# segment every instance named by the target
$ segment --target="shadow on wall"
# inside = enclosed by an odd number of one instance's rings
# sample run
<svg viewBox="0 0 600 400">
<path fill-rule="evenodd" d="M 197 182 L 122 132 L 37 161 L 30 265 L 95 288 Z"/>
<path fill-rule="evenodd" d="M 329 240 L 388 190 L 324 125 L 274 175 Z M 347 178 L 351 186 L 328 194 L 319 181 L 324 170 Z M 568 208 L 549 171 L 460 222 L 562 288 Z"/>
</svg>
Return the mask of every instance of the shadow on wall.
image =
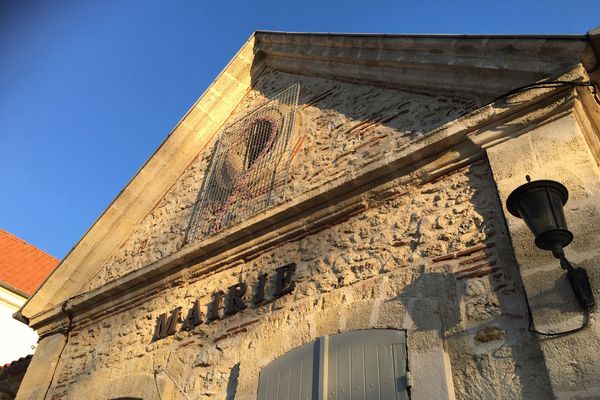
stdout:
<svg viewBox="0 0 600 400">
<path fill-rule="evenodd" d="M 235 398 L 236 390 L 239 377 L 240 369 L 240 364 L 238 361 L 231 370 L 230 375 L 228 379 L 226 391 L 227 393 L 226 400 L 234 400 Z"/>
<path fill-rule="evenodd" d="M 446 123 L 462 116 L 482 105 L 486 100 L 472 94 L 458 94 L 447 96 L 432 92 L 412 92 L 288 73 L 266 67 L 264 54 L 258 52 L 251 67 L 252 89 L 241 103 L 225 129 L 227 136 L 213 145 L 210 158 L 202 179 L 195 207 L 186 231 L 186 241 L 212 234 L 236 221 L 256 214 L 268 204 L 277 204 L 282 199 L 301 194 L 339 176 L 341 171 L 362 166 Z M 293 133 L 287 142 L 287 122 L 281 122 L 281 127 L 271 119 L 278 104 L 288 104 L 281 96 L 296 84 L 300 84 L 300 96 L 295 118 Z M 286 136 L 286 155 L 276 155 L 282 141 L 277 135 L 270 135 L 273 127 L 280 130 L 280 136 Z M 267 108 L 252 114 L 248 121 L 238 121 L 270 100 L 278 100 Z M 268 171 L 270 185 L 258 176 L 255 170 Z M 264 162 L 248 163 L 254 154 L 261 154 Z M 235 205 L 243 201 L 246 208 L 256 208 L 256 213 L 250 213 Z M 287 108 L 283 107 L 278 113 L 285 116 Z M 275 168 L 272 159 L 281 159 Z M 262 132 L 254 132 L 258 127 L 264 128 Z M 236 139 L 225 140 L 229 135 Z"/>
<path fill-rule="evenodd" d="M 497 309 L 481 310 L 489 305 L 485 290 L 488 283 L 498 279 L 491 276 L 476 278 L 474 283 L 457 280 L 456 274 L 444 272 L 426 272 L 410 284 L 394 299 L 406 305 L 406 309 L 413 326 L 407 329 L 415 331 L 432 331 L 441 332 L 450 357 L 455 390 L 459 397 L 472 398 L 500 398 L 504 396 L 528 399 L 551 399 L 550 383 L 537 337 L 527 332 L 527 319 L 522 291 L 519 284 L 505 286 L 515 288 L 507 290 L 507 295 L 498 296 Z M 520 304 L 521 315 L 514 314 L 516 303 Z M 431 304 L 436 304 L 440 315 L 434 315 Z"/>
<path fill-rule="evenodd" d="M 493 251 L 484 251 L 491 257 L 495 257 L 499 269 L 494 274 L 458 279 L 454 266 L 445 272 L 425 272 L 398 295 L 397 300 L 413 305 L 407 308 L 416 331 L 441 330 L 449 344 L 454 376 L 460 375 L 459 381 L 470 382 L 485 394 L 502 394 L 507 378 L 522 398 L 551 398 L 550 384 L 538 338 L 527 331 L 528 317 L 522 284 L 490 171 L 484 177 L 469 173 L 469 183 L 474 188 L 485 187 L 488 192 L 494 194 L 493 207 L 489 206 L 489 198 L 475 196 L 472 201 L 477 212 L 484 217 L 484 224 L 493 233 L 485 241 L 496 243 Z M 297 195 L 336 176 L 341 172 L 356 169 L 383 153 L 399 149 L 430 131 L 471 112 L 491 99 L 441 96 L 434 93 L 402 91 L 287 73 L 266 68 L 264 60 L 258 53 L 252 68 L 252 89 L 268 100 L 294 83 L 300 83 L 301 89 L 294 137 L 290 143 L 296 165 L 289 176 L 299 184 L 292 187 Z M 420 307 L 419 299 L 438 303 L 440 318 L 427 316 Z M 227 387 L 228 399 L 233 398 L 239 374 L 239 363 L 231 371 Z M 465 395 L 477 396 L 470 387 L 459 388 Z M 394 179 L 399 175 L 391 174 L 386 179 Z"/>
<path fill-rule="evenodd" d="M 486 242 L 494 245 L 492 249 L 498 271 L 483 277 L 483 282 L 494 296 L 494 301 L 497 305 L 497 312 L 493 319 L 469 322 L 469 326 L 476 329 L 473 338 L 478 356 L 473 357 L 474 365 L 481 369 L 493 361 L 500 368 L 512 368 L 503 379 L 515 374 L 520 384 L 520 397 L 527 399 L 547 399 L 553 397 L 548 373 L 540 344 L 540 337 L 528 331 L 529 315 L 522 280 L 502 210 L 502 206 L 494 180 L 489 165 L 489 161 L 485 158 L 486 173 L 469 172 L 468 176 L 470 186 L 480 191 L 474 195 L 472 201 L 475 211 L 483 217 L 484 230 L 489 232 Z M 502 346 L 497 348 L 489 345 L 495 339 L 496 327 L 506 332 Z M 466 296 L 473 295 L 473 289 L 465 279 Z M 466 318 L 472 318 L 468 313 Z"/>
</svg>

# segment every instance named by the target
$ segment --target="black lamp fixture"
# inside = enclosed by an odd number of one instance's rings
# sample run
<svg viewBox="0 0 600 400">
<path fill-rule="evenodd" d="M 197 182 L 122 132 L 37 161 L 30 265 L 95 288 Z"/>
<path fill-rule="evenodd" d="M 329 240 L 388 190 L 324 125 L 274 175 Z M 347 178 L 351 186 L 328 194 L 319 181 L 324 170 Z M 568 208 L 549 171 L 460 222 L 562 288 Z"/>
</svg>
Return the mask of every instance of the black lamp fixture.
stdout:
<svg viewBox="0 0 600 400">
<path fill-rule="evenodd" d="M 531 181 L 530 176 L 526 175 L 527 183 L 515 189 L 508 197 L 506 203 L 508 211 L 513 215 L 523 219 L 535 237 L 535 245 L 541 249 L 551 250 L 554 257 L 560 260 L 561 267 L 567 271 L 567 276 L 580 305 L 584 309 L 589 310 L 595 305 L 595 301 L 587 272 L 583 267 L 574 268 L 566 258 L 563 248 L 570 244 L 573 239 L 573 235 L 567 228 L 563 207 L 568 199 L 568 191 L 565 186 L 558 182 L 550 180 L 543 180 Z"/>
</svg>

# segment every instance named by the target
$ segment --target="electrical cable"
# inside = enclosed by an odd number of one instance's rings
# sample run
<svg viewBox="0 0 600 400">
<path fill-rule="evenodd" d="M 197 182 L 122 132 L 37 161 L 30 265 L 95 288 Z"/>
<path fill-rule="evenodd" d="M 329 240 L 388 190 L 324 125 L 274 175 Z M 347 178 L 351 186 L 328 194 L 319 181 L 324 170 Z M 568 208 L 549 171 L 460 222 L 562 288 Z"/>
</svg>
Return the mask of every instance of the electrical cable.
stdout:
<svg viewBox="0 0 600 400">
<path fill-rule="evenodd" d="M 524 295 L 529 317 L 528 331 L 540 335 L 555 338 L 561 337 L 575 333 L 580 331 L 588 327 L 590 320 L 590 308 L 584 308 L 584 319 L 582 325 L 576 328 L 570 330 L 558 332 L 542 332 L 537 330 L 533 328 L 533 317 L 529 301 L 527 295 Z"/>
<path fill-rule="evenodd" d="M 160 400 L 162 400 L 162 397 L 160 388 L 158 384 L 157 378 L 158 370 L 159 369 L 155 370 L 153 376 L 154 374 L 154 380 L 157 392 L 159 399 Z"/>
<path fill-rule="evenodd" d="M 576 81 L 562 81 L 558 80 L 556 81 L 544 81 L 526 85 L 513 89 L 499 96 L 495 99 L 487 104 L 488 105 L 522 92 L 534 89 L 552 88 L 571 87 L 569 88 L 582 87 L 591 87 L 595 101 L 600 105 L 600 89 L 596 83 L 592 81 L 584 81 L 580 82 Z"/>
</svg>

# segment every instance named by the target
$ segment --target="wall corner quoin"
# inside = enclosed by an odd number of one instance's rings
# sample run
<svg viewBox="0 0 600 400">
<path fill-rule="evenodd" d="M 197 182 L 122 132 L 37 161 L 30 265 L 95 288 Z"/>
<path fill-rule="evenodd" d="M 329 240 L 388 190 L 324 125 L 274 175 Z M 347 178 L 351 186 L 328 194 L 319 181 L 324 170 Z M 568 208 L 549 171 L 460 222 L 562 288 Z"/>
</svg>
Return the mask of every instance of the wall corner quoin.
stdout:
<svg viewBox="0 0 600 400">
<path fill-rule="evenodd" d="M 534 244 L 534 238 L 523 221 L 509 214 L 506 208 L 506 200 L 511 191 L 525 183 L 525 176 L 530 175 L 532 180 L 549 179 L 561 182 L 569 191 L 569 199 L 565 207 L 566 222 L 576 238 L 565 250 L 570 260 L 577 266 L 587 267 L 594 292 L 600 291 L 600 253 L 597 249 L 598 226 L 600 226 L 600 177 L 598 161 L 593 152 L 582 121 L 581 107 L 576 103 L 574 110 L 540 126 L 534 128 L 486 150 L 520 273 L 533 320 L 533 326 L 537 331 L 548 332 L 567 331 L 581 326 L 584 318 L 564 272 L 549 251 L 540 250 Z M 574 393 L 582 388 L 600 386 L 600 378 L 594 368 L 600 361 L 600 344 L 596 324 L 592 318 L 591 326 L 576 334 L 539 341 L 553 392 L 557 394 Z M 567 371 L 563 368 L 572 358 L 581 364 L 591 366 Z"/>
<path fill-rule="evenodd" d="M 59 362 L 62 351 L 66 345 L 67 337 L 64 333 L 57 333 L 41 338 L 21 384 L 16 399 L 19 400 L 44 400 L 48 389 L 52 383 L 55 371 Z"/>
</svg>

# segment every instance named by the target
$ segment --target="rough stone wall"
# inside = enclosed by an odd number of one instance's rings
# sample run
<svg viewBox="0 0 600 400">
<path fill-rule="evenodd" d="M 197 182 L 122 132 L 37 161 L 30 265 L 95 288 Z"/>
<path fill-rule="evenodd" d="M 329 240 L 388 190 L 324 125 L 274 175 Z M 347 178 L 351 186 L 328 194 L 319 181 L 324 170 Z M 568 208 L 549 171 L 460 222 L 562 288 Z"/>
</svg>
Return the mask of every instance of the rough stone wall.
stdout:
<svg viewBox="0 0 600 400">
<path fill-rule="evenodd" d="M 135 377 L 144 376 L 152 381 L 155 369 L 169 372 L 158 372 L 155 386 L 145 384 L 146 398 L 156 398 L 156 391 L 175 382 L 193 399 L 252 399 L 256 396 L 258 373 L 263 366 L 291 349 L 325 334 L 368 328 L 395 328 L 407 330 L 409 366 L 414 375 L 413 399 L 438 398 L 430 382 L 444 371 L 442 359 L 431 356 L 432 349 L 438 348 L 449 360 L 455 394 L 457 399 L 546 399 L 551 397 L 537 338 L 526 331 L 528 321 L 522 289 L 506 233 L 494 184 L 487 163 L 479 162 L 423 186 L 397 187 L 396 195 L 347 220 L 214 274 L 193 280 L 185 278 L 175 286 L 128 309 L 93 321 L 75 322 L 64 351 L 48 399 L 93 398 L 127 379 L 129 387 L 140 387 Z M 288 262 L 297 262 L 297 286 L 294 292 L 268 304 L 249 308 L 235 315 L 153 342 L 152 338 L 157 316 L 178 306 L 189 307 L 198 297 L 204 310 L 215 290 L 223 290 L 241 280 L 253 284 L 260 273 L 269 272 Z"/>
<path fill-rule="evenodd" d="M 296 82 L 301 84 L 300 99 L 291 147 L 299 149 L 293 155 L 290 182 L 286 191 L 287 199 L 300 194 L 367 164 L 374 159 L 404 146 L 440 125 L 453 120 L 473 110 L 482 103 L 484 99 L 439 96 L 435 94 L 422 94 L 284 73 L 276 70 L 268 70 L 261 76 L 230 118 L 232 122 Z M 204 173 L 211 152 L 209 147 L 204 153 L 200 154 L 130 237 L 99 270 L 98 275 L 81 291 L 88 291 L 143 266 L 148 265 L 181 248 L 185 231 Z"/>
</svg>

